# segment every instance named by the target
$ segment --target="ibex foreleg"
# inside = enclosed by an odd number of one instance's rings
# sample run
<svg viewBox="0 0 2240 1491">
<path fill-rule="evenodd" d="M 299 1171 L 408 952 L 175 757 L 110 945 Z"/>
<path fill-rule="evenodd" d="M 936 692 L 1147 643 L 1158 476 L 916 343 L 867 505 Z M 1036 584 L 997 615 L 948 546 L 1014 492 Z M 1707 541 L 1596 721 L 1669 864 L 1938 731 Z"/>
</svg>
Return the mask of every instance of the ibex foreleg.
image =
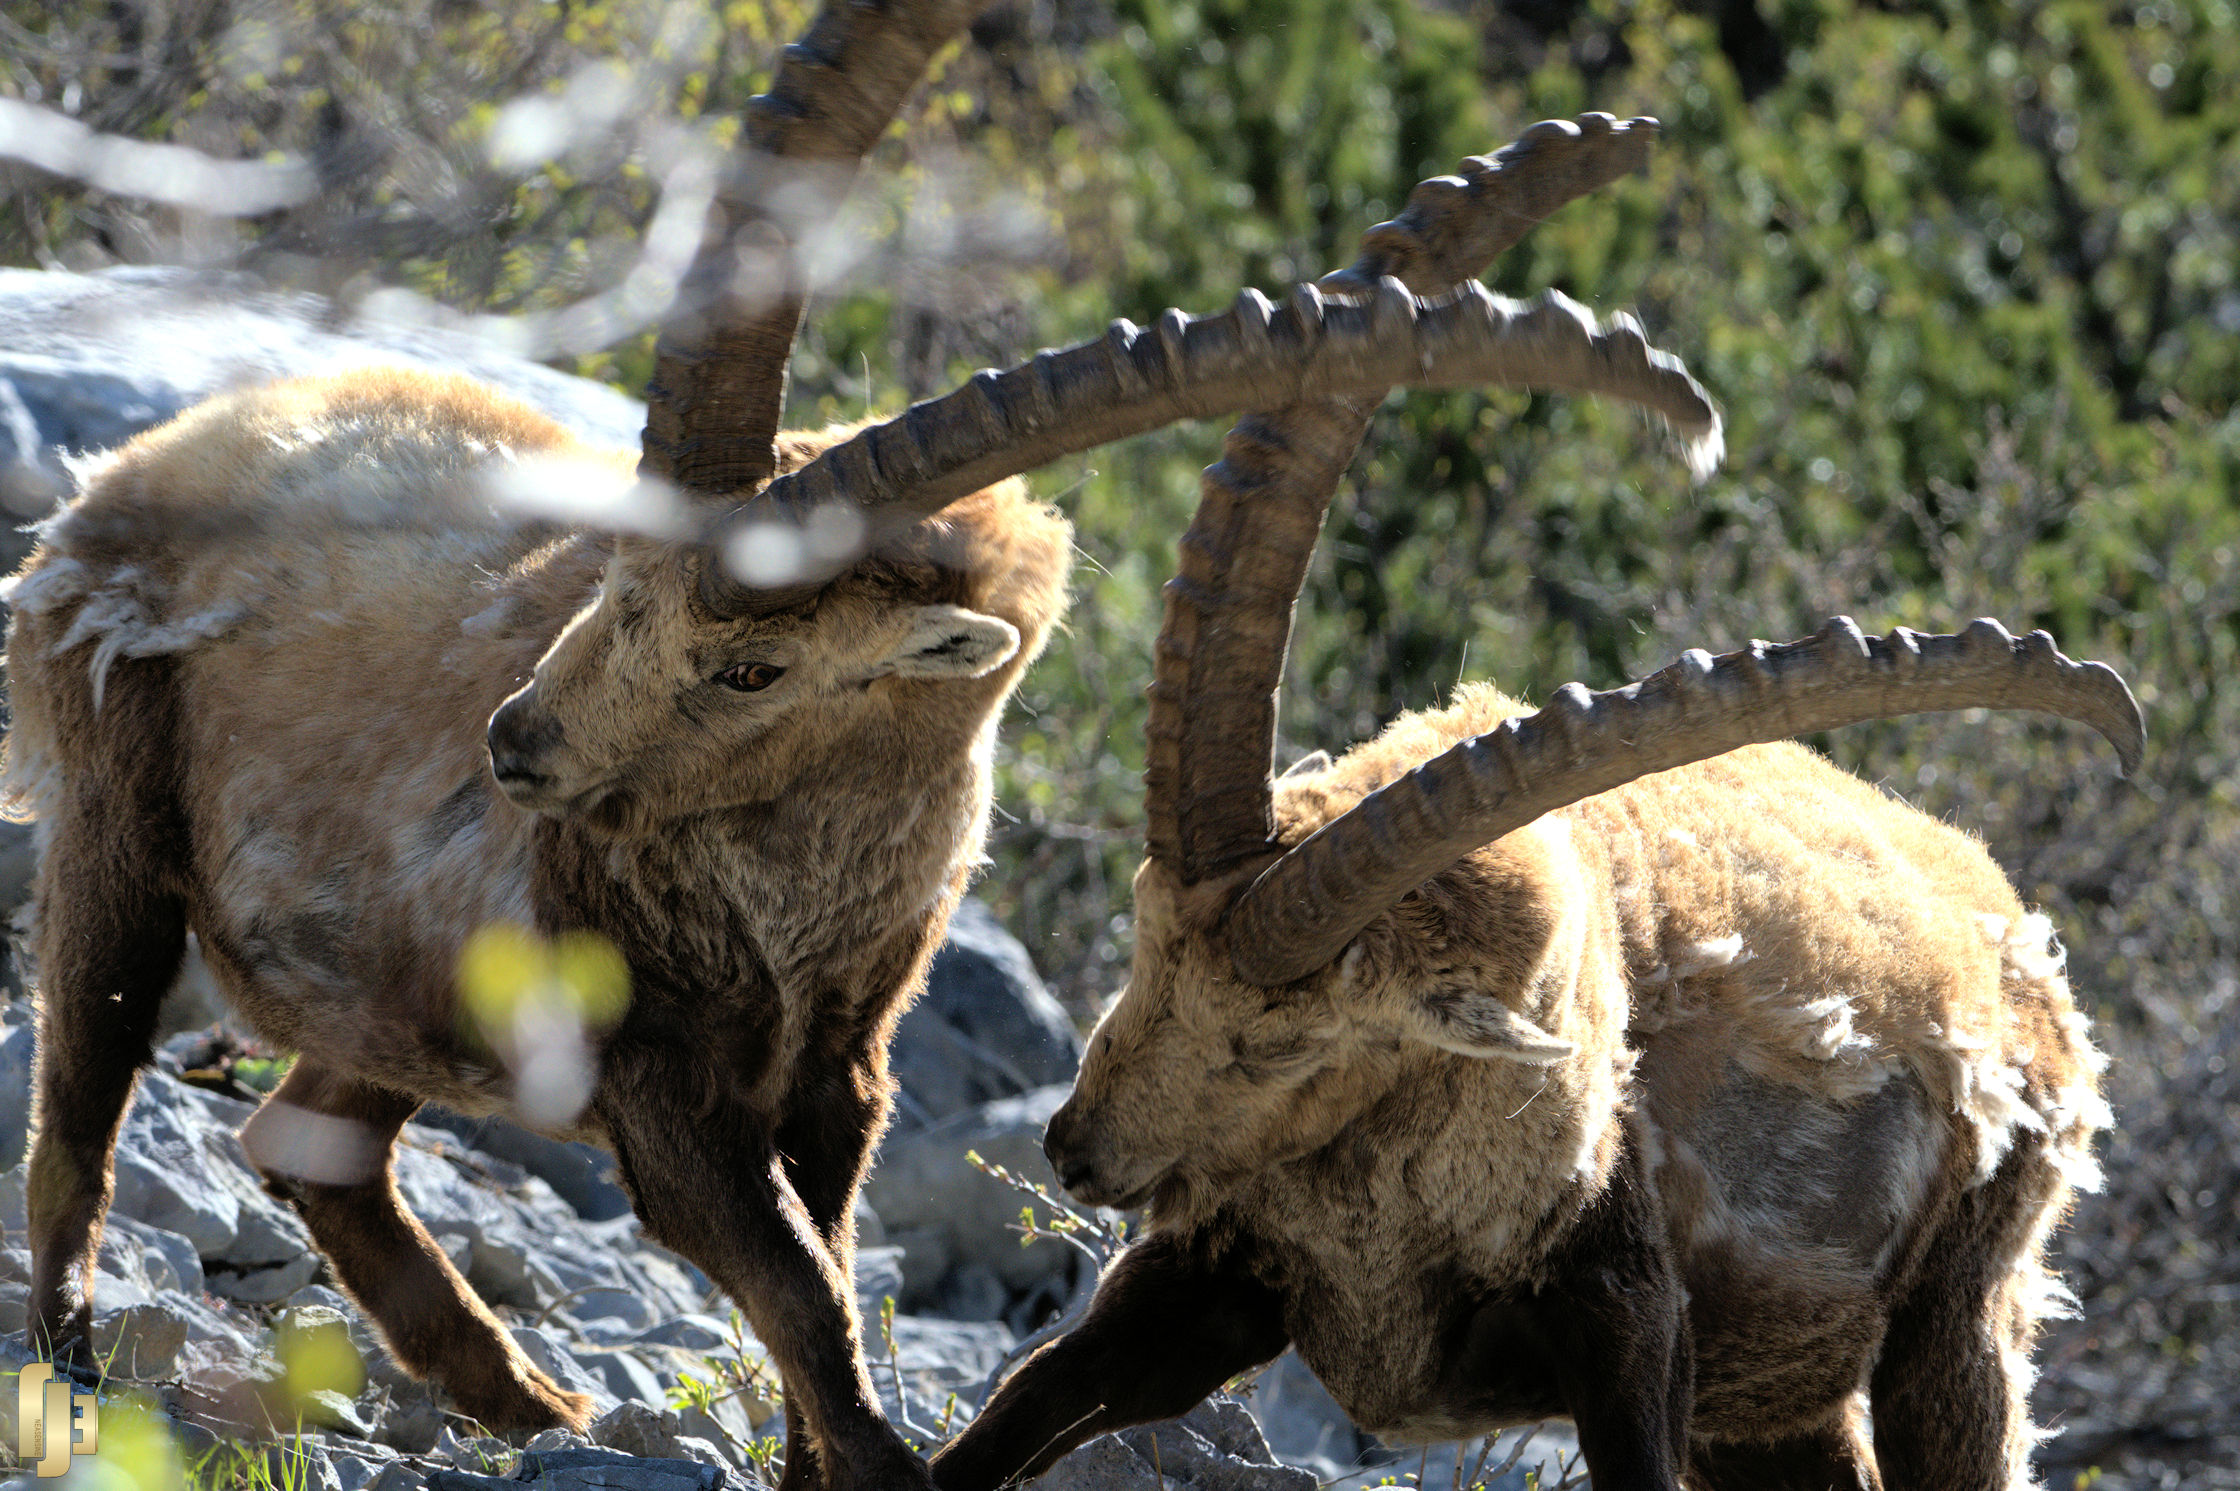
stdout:
<svg viewBox="0 0 2240 1491">
<path fill-rule="evenodd" d="M 741 1306 L 757 1338 L 769 1348 L 787 1397 L 789 1434 L 805 1426 L 809 1433 L 789 1442 L 789 1457 L 813 1443 L 813 1466 L 829 1491 L 885 1491 L 929 1485 L 926 1468 L 885 1420 L 864 1362 L 851 1276 L 790 1178 L 776 1132 L 743 1102 L 727 1095 L 705 1105 L 705 1071 L 694 1065 L 697 1052 L 672 1052 L 637 1042 L 608 1048 L 596 1104 L 647 1233 L 692 1261 Z M 802 1487 L 812 1461 L 789 1467 L 785 1485 Z"/>
<path fill-rule="evenodd" d="M 403 1203 L 390 1167 L 394 1138 L 420 1102 L 344 1078 L 299 1059 L 284 1082 L 242 1129 L 243 1146 L 271 1189 L 297 1210 L 341 1282 L 376 1321 L 395 1359 L 415 1375 L 437 1378 L 462 1411 L 494 1429 L 583 1428 L 594 1405 L 587 1396 L 565 1391 L 531 1362 Z"/>
<path fill-rule="evenodd" d="M 855 1251 L 854 1200 L 886 1119 L 884 1104 L 862 1095 L 883 1091 L 884 1070 L 835 1087 L 814 1110 L 794 1114 L 778 1133 L 777 1146 L 787 1183 L 794 1189 L 839 1278 L 853 1280 Z M 826 1473 L 818 1455 L 816 1431 L 799 1396 L 789 1393 L 785 1403 L 787 1457 L 779 1491 L 813 1491 L 824 1486 Z"/>
<path fill-rule="evenodd" d="M 1157 1234 L 1125 1250 L 1104 1276 L 1087 1315 L 1071 1332 L 1041 1349 L 1006 1380 L 977 1420 L 934 1458 L 933 1473 L 940 1491 L 987 1491 L 1032 1480 L 1077 1446 L 1103 1432 L 1181 1415 L 1236 1373 L 1274 1358 L 1288 1345 L 1279 1295 L 1241 1272 L 1202 1260 L 1171 1236 Z"/>
</svg>

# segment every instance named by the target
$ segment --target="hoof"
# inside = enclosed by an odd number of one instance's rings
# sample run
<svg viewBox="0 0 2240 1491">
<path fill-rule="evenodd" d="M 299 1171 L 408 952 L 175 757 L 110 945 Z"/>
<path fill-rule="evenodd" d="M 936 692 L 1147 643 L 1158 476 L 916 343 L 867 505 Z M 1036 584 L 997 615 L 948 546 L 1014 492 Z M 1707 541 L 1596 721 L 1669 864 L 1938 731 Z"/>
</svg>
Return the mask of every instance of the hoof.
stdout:
<svg viewBox="0 0 2240 1491">
<path fill-rule="evenodd" d="M 523 1360 L 517 1376 L 505 1381 L 474 1385 L 448 1380 L 444 1383 L 460 1412 L 474 1418 L 487 1428 L 502 1431 L 564 1428 L 580 1432 L 590 1424 L 595 1404 L 589 1395 L 566 1391 L 541 1371 Z"/>
</svg>

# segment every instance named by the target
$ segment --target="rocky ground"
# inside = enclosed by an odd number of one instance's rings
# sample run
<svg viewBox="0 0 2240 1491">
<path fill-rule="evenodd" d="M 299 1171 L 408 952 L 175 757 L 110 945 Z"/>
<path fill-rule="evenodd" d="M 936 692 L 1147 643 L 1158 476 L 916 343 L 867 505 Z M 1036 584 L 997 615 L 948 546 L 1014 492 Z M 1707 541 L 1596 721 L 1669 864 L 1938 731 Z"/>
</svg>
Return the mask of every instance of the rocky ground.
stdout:
<svg viewBox="0 0 2240 1491">
<path fill-rule="evenodd" d="M 333 1284 L 295 1216 L 261 1189 L 233 1137 L 273 1068 L 222 1026 L 201 1024 L 207 991 L 188 978 L 167 1011 L 168 1035 L 128 1114 L 118 1152 L 116 1197 L 100 1258 L 95 1346 L 108 1361 L 109 1397 L 135 1391 L 157 1406 L 187 1460 L 214 1455 L 219 1483 L 275 1455 L 293 1491 L 487 1491 L 494 1479 L 681 1491 L 768 1480 L 783 1454 L 783 1423 L 763 1350 L 696 1268 L 644 1239 L 602 1155 L 496 1123 L 435 1114 L 406 1128 L 396 1166 L 406 1201 L 537 1363 L 600 1406 L 587 1440 L 557 1432 L 520 1444 L 491 1438 L 389 1363 L 367 1321 Z M 1019 949 L 980 905 L 969 904 L 896 1048 L 905 1094 L 862 1208 L 858 1293 L 876 1364 L 887 1412 L 925 1442 L 961 1427 L 1028 1337 L 1086 1295 L 1094 1237 L 1021 1242 L 1019 1209 L 1036 1202 L 964 1157 L 1048 1183 L 1039 1134 L 1078 1058 L 1077 1038 Z M 1098 1440 L 1061 1464 L 1043 1484 L 1068 1491 L 1138 1491 L 1169 1484 L 1207 1491 L 1312 1491 L 1323 1482 L 1423 1478 L 1443 1491 L 1454 1478 L 1457 1447 L 1396 1456 L 1361 1438 L 1295 1359 L 1286 1358 L 1247 1387 L 1178 1423 Z M 22 1365 L 29 1261 L 23 1242 L 25 1129 L 32 1037 L 28 1002 L 0 1004 L 0 1359 Z M 1520 1487 L 1532 1454 L 1496 1478 L 1505 1443 L 1477 1476 Z M 323 1343 L 324 1361 L 305 1377 L 306 1342 Z M 1560 1455 L 1569 1439 L 1551 1434 L 1530 1447 Z"/>
</svg>

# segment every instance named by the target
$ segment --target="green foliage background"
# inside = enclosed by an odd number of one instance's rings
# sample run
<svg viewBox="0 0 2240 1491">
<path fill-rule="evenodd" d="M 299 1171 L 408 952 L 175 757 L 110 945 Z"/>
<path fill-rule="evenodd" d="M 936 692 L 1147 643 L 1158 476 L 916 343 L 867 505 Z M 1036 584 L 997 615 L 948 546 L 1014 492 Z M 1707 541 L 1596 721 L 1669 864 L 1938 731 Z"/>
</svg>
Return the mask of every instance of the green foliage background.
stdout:
<svg viewBox="0 0 2240 1491">
<path fill-rule="evenodd" d="M 2240 890 L 2240 707 L 2226 681 L 2240 643 L 2240 27 L 2232 0 L 1764 0 L 1765 52 L 1739 77 L 1721 41 L 1742 6 L 1702 13 L 1665 0 L 1117 0 L 1109 9 L 1045 3 L 997 15 L 942 66 L 868 172 L 856 235 L 877 249 L 816 310 L 795 371 L 799 422 L 889 411 L 970 371 L 1173 305 L 1204 311 L 1350 261 L 1358 232 L 1397 209 L 1409 186 L 1549 115 L 1655 113 L 1668 129 L 1653 170 L 1559 214 L 1495 267 L 1495 287 L 1634 309 L 1726 405 L 1729 466 L 1693 491 L 1665 438 L 1625 411 L 1515 394 L 1394 397 L 1354 466 L 1302 603 L 1283 719 L 1286 757 L 1346 743 L 1476 677 L 1537 697 L 1570 678 L 1608 687 L 1694 647 L 1804 634 L 1829 613 L 1945 631 L 1985 613 L 2121 667 L 2150 715 L 2152 758 L 2129 785 L 2083 733 L 2014 719 L 1909 720 L 1823 741 L 1840 761 L 1983 836 L 2068 940 L 2077 990 L 2117 1054 L 2113 1189 L 2082 1212 L 2068 1244 L 2086 1318 L 2054 1340 L 2041 1408 L 2072 1426 L 2046 1453 L 2057 1481 L 2099 1465 L 2119 1483 L 2239 1484 L 2240 1266 L 2232 1263 L 2240 1126 L 2230 1074 Z M 806 6 L 416 1 L 346 22 L 316 0 L 121 6 L 0 0 L 0 93 L 64 102 L 96 126 L 238 154 L 287 149 L 321 160 L 328 193 L 277 221 L 237 223 L 149 211 L 18 173 L 0 223 L 0 261 L 75 264 L 179 255 L 239 264 L 351 299 L 380 284 L 504 313 L 566 303 L 621 271 L 654 196 L 646 136 L 608 127 L 527 173 L 493 171 L 484 145 L 504 100 L 528 92 L 577 102 L 586 64 L 609 62 L 683 128 L 722 131 Z M 1037 479 L 1075 520 L 1081 552 L 1071 628 L 1034 672 L 1005 733 L 996 864 L 982 887 L 1079 1012 L 1115 987 L 1129 942 L 1127 879 L 1138 852 L 1141 692 L 1171 555 L 1221 431 L 1180 429 L 1060 465 Z M 629 387 L 648 366 L 644 337 L 571 360 Z"/>
</svg>

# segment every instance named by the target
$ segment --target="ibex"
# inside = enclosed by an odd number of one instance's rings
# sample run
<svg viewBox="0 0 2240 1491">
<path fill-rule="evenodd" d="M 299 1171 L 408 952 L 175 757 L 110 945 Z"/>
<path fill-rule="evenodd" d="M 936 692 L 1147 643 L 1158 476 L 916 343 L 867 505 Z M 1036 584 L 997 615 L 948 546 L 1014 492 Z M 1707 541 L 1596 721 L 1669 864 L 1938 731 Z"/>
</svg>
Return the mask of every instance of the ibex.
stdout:
<svg viewBox="0 0 2240 1491">
<path fill-rule="evenodd" d="M 2030 1348 L 2036 1322 L 2061 1293 L 2041 1254 L 2075 1184 L 2092 1180 L 2100 1066 L 2044 918 L 2027 912 L 1981 845 L 1779 738 L 1879 716 L 1968 707 L 2040 709 L 2091 723 L 2135 766 L 2144 740 L 2135 703 L 2114 673 L 1979 621 L 1961 635 L 1865 637 L 1841 619 L 1808 642 L 1683 661 L 1612 694 L 1567 686 L 1536 716 L 1492 689 L 1466 688 L 1449 709 L 1401 718 L 1375 741 L 1268 778 L 1289 613 L 1328 500 L 1362 426 L 1345 406 L 1323 400 L 1247 419 L 1211 470 L 1167 600 L 1148 722 L 1147 857 L 1135 880 L 1136 944 L 1130 983 L 1094 1033 L 1073 1095 L 1050 1121 L 1045 1147 L 1058 1177 L 1083 1202 L 1149 1210 L 1148 1230 L 1109 1267 L 1080 1323 L 1026 1361 L 932 1466 L 941 1491 L 987 1491 L 1035 1475 L 1095 1433 L 1179 1414 L 1229 1378 L 1293 1346 L 1351 1416 L 1379 1436 L 1433 1442 L 1568 1415 L 1598 1489 L 2028 1486 Z"/>
<path fill-rule="evenodd" d="M 534 1368 L 401 1204 L 388 1167 L 398 1129 L 424 1098 L 611 1146 L 644 1225 L 738 1299 L 785 1381 L 788 1488 L 926 1484 L 927 1472 L 878 1413 L 852 1302 L 852 1196 L 889 1107 L 885 1049 L 982 844 L 996 714 L 1060 609 L 1068 531 L 1010 478 L 1062 454 L 1190 418 L 1324 398 L 1377 399 L 1389 385 L 1508 383 L 1606 392 L 1660 409 L 1703 449 L 1718 425 L 1700 389 L 1628 324 L 1605 330 L 1560 296 L 1522 307 L 1472 290 L 1431 304 L 1372 274 L 1331 300 L 1305 286 L 1280 310 L 1250 291 L 1227 314 L 1114 329 L 849 435 L 779 436 L 785 369 L 803 298 L 795 253 L 917 77 L 972 4 L 832 4 L 781 63 L 660 346 L 638 474 L 681 491 L 695 516 L 683 537 L 608 536 L 511 518 L 487 498 L 492 478 L 628 487 L 630 457 L 583 451 L 548 421 L 462 381 L 373 371 L 216 399 L 95 464 L 14 583 L 6 802 L 40 824 L 38 1124 L 30 1184 L 33 1329 L 58 1352 L 80 1351 L 117 1127 L 188 931 L 251 1024 L 300 1058 L 242 1138 L 408 1369 L 438 1377 L 462 1409 L 495 1428 L 581 1423 L 588 1408 Z M 628 970 L 627 1010 L 552 1046 L 468 1021 L 454 978 L 477 930 L 498 922 L 606 939 Z M 1536 171 L 1451 184 L 1474 215 L 1395 225 L 1417 259 L 1471 248 L 1485 217 L 1529 221 L 1623 158 L 1627 131 L 1600 117 L 1537 131 Z"/>
</svg>

